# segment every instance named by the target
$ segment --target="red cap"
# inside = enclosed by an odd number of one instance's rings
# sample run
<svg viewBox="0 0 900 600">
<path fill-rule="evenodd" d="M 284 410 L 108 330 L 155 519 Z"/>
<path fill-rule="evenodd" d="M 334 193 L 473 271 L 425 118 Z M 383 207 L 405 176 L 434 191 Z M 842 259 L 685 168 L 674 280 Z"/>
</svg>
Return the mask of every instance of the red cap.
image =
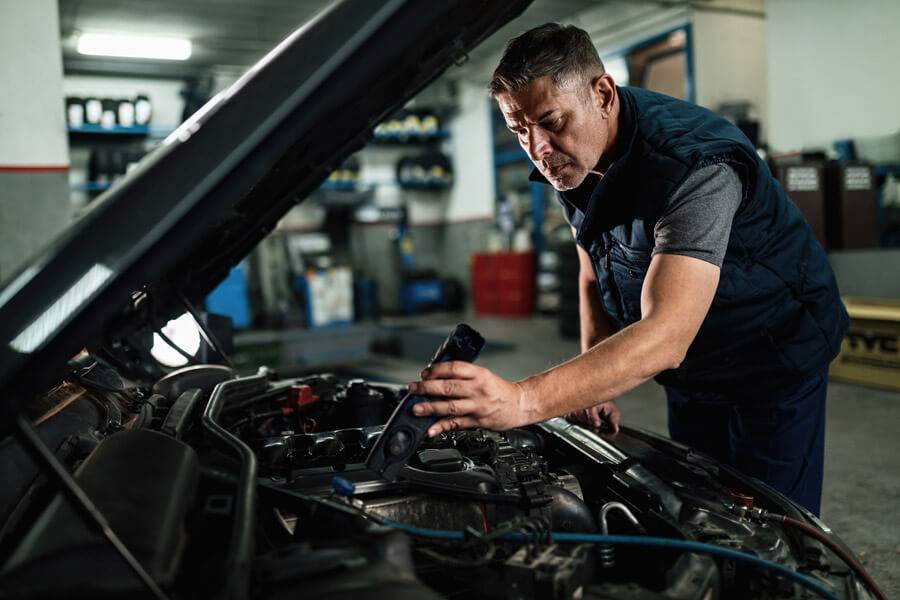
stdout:
<svg viewBox="0 0 900 600">
<path fill-rule="evenodd" d="M 289 390 L 289 404 L 298 409 L 304 406 L 315 403 L 319 400 L 319 397 L 314 395 L 312 389 L 309 385 L 301 384 L 293 384 Z"/>
<path fill-rule="evenodd" d="M 754 497 L 750 495 L 735 491 L 731 491 L 730 494 L 731 498 L 735 504 L 749 508 L 752 508 L 754 503 Z"/>
</svg>

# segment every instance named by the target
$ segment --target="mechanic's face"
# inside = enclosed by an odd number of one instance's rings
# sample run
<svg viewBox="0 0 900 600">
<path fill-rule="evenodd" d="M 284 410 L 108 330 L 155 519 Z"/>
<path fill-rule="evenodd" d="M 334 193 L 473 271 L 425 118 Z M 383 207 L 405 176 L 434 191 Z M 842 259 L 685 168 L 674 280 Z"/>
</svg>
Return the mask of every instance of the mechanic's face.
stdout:
<svg viewBox="0 0 900 600">
<path fill-rule="evenodd" d="M 615 101 L 615 86 L 611 77 L 607 73 L 594 82 L 588 90 L 559 89 L 549 76 L 540 77 L 518 91 L 497 94 L 496 98 L 506 121 L 507 127 L 516 135 L 521 146 L 528 154 L 530 159 L 556 190 L 563 191 L 579 186 L 591 170 L 595 169 L 603 154 L 612 147 L 611 122 L 610 114 Z"/>
</svg>

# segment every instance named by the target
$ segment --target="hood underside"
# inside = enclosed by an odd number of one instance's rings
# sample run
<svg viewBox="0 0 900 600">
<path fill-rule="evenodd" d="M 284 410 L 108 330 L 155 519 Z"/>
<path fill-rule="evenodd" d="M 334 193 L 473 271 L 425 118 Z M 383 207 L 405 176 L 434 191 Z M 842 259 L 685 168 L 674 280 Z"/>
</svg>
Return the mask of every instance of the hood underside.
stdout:
<svg viewBox="0 0 900 600">
<path fill-rule="evenodd" d="M 367 143 L 374 126 L 454 63 L 464 59 L 467 51 L 523 10 L 529 0 L 499 3 L 482 0 L 457 0 L 435 3 L 397 0 L 383 3 L 349 0 L 335 4 L 286 39 L 230 89 L 215 98 L 174 132 L 165 142 L 10 281 L 0 295 L 0 384 L 13 384 L 19 393 L 4 397 L 0 422 L 8 422 L 22 398 L 55 379 L 58 366 L 84 346 L 112 342 L 149 318 L 162 321 L 183 311 L 182 297 L 195 301 L 202 298 L 274 228 L 279 219 L 320 184 L 346 157 Z M 140 315 L 132 314 L 136 304 L 143 304 Z"/>
</svg>

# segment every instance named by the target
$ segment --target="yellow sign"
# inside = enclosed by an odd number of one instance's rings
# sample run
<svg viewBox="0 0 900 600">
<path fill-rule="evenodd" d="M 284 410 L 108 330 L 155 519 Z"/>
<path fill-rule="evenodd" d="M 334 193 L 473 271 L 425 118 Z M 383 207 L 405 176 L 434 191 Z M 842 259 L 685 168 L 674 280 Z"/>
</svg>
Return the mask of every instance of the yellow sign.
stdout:
<svg viewBox="0 0 900 600">
<path fill-rule="evenodd" d="M 842 345 L 841 351 L 831 365 L 830 372 L 833 379 L 900 390 L 900 303 L 878 300 L 866 300 L 845 298 L 844 301 L 851 319 L 850 327 Z"/>
</svg>

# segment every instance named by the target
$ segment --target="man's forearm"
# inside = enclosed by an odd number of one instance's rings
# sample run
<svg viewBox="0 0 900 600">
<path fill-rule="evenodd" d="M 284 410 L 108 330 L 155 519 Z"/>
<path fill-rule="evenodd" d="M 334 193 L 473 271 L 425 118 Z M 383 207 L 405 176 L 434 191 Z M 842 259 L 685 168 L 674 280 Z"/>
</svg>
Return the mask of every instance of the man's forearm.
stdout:
<svg viewBox="0 0 900 600">
<path fill-rule="evenodd" d="M 641 320 L 612 335 L 573 359 L 545 372 L 514 383 L 471 363 L 454 361 L 434 364 L 422 373 L 423 381 L 411 383 L 408 389 L 414 393 L 448 398 L 437 402 L 419 402 L 414 409 L 415 414 L 443 417 L 428 429 L 430 437 L 454 428 L 477 427 L 504 430 L 541 421 L 606 403 L 664 370 L 678 367 L 684 359 L 708 312 L 716 291 L 719 279 L 719 266 L 695 258 L 672 254 L 658 254 L 652 258 L 642 289 L 641 304 Z"/>
<path fill-rule="evenodd" d="M 681 350 L 667 346 L 670 339 L 668 328 L 662 323 L 650 319 L 640 321 L 607 338 L 584 353 L 554 368 L 520 381 L 530 413 L 529 422 L 536 422 L 592 406 L 613 399 L 667 369 L 676 367 L 682 358 Z"/>
<path fill-rule="evenodd" d="M 613 327 L 602 306 L 598 294 L 595 280 L 591 277 L 587 278 L 580 275 L 579 280 L 579 308 L 581 353 L 585 352 L 614 333 Z"/>
</svg>

